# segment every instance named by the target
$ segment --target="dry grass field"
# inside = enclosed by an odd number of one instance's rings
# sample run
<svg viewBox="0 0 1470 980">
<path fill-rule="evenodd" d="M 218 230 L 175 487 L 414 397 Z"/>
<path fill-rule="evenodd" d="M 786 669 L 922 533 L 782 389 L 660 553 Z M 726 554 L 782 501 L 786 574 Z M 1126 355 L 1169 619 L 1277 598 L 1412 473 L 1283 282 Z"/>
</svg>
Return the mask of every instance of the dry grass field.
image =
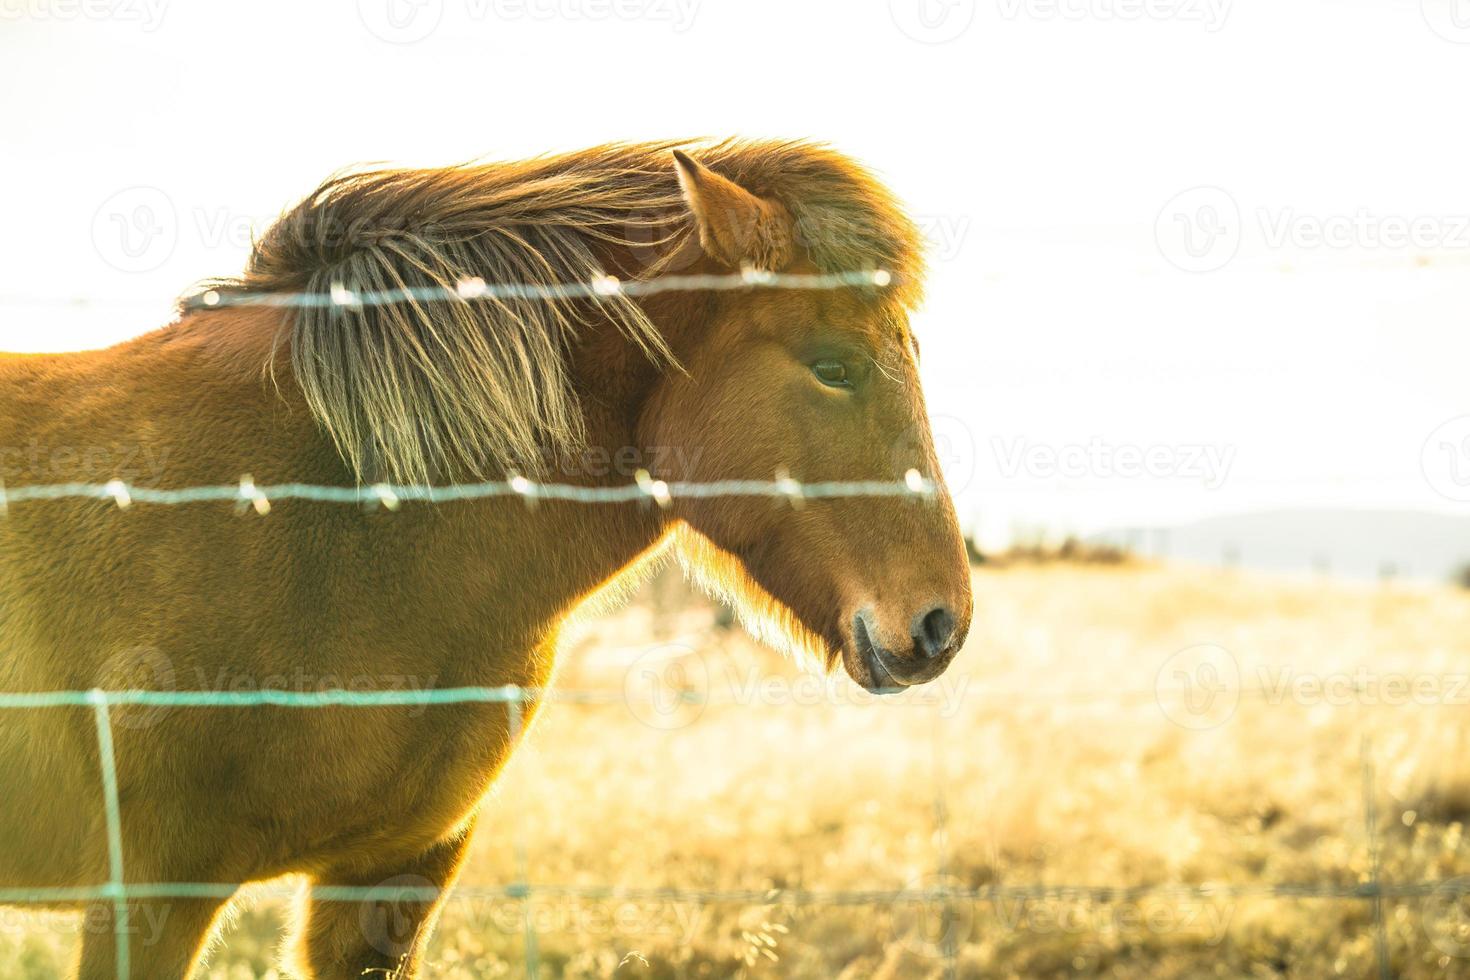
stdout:
<svg viewBox="0 0 1470 980">
<path fill-rule="evenodd" d="M 1021 563 L 976 573 L 977 612 L 968 647 L 943 681 L 921 693 L 876 703 L 840 678 L 826 686 L 761 648 L 675 582 L 657 579 L 626 609 L 590 623 L 569 641 L 557 685 L 608 693 L 596 703 L 550 704 L 484 814 L 463 886 L 436 933 L 430 975 L 437 978 L 524 977 L 524 918 L 534 924 L 542 977 L 796 977 L 803 978 L 1056 977 L 1376 977 L 1384 954 L 1394 977 L 1470 977 L 1470 902 L 1435 884 L 1470 874 L 1470 683 L 1470 592 L 1447 587 L 1354 584 L 1186 568 Z M 75 920 L 0 911 L 0 980 L 58 977 L 78 933 Z M 210 961 L 209 979 L 272 977 L 282 905 L 273 897 L 248 903 Z M 522 862 L 541 892 L 529 902 L 484 896 L 518 879 Z M 892 892 L 971 889 L 980 897 L 947 901 Z M 1386 892 L 1380 908 L 1371 898 L 1375 877 Z M 744 893 L 700 902 L 697 892 Z"/>
</svg>

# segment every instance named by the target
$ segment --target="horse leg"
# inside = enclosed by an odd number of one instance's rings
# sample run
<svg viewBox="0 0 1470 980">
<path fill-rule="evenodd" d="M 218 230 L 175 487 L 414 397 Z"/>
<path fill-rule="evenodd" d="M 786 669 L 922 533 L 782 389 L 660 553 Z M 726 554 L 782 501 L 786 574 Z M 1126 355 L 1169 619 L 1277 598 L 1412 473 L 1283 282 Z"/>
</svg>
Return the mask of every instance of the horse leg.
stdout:
<svg viewBox="0 0 1470 980">
<path fill-rule="evenodd" d="M 416 980 L 420 975 L 428 939 L 466 851 L 470 834 L 466 832 L 438 842 L 420 856 L 395 865 L 316 876 L 298 930 L 296 958 L 299 973 L 313 980 L 357 980 L 365 975 L 392 980 Z M 371 890 L 363 901 L 333 896 L 329 889 L 336 887 Z M 372 897 L 373 890 L 384 893 L 381 899 Z"/>
<path fill-rule="evenodd" d="M 133 980 L 188 980 L 197 966 L 220 911 L 228 900 L 211 898 L 206 900 L 186 899 L 129 900 L 126 929 L 128 952 L 128 976 Z M 85 908 L 82 941 L 76 975 L 79 980 L 115 980 L 119 977 L 114 909 L 111 903 L 97 903 Z"/>
</svg>

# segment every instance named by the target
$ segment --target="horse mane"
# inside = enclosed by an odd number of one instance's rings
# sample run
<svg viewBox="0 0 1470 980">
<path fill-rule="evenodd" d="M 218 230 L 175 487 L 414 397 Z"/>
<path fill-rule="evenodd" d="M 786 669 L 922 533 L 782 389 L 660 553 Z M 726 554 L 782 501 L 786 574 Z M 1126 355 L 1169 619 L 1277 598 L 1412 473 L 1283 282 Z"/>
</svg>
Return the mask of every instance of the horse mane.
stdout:
<svg viewBox="0 0 1470 980">
<path fill-rule="evenodd" d="M 360 293 L 429 288 L 453 293 L 466 280 L 543 286 L 589 282 L 602 274 L 652 279 L 698 237 L 675 176 L 671 149 L 687 149 L 705 165 L 757 193 L 780 200 L 795 218 L 798 241 L 823 273 L 882 268 L 892 272 L 899 302 L 916 303 L 923 269 L 919 233 L 885 188 L 851 160 L 812 142 L 730 141 L 710 145 L 684 141 L 610 145 L 516 162 L 479 163 L 436 169 L 389 169 L 335 174 L 272 225 L 257 242 L 242 277 L 206 284 L 221 293 L 296 292 L 326 295 L 342 289 Z M 675 361 L 663 337 L 638 302 L 621 295 L 587 298 L 483 298 L 467 301 L 414 298 L 386 304 L 301 306 L 281 337 L 310 410 L 358 479 L 424 483 L 441 474 L 539 473 L 554 454 L 574 452 L 584 444 L 583 419 L 568 360 L 570 340 L 593 315 L 609 319 L 642 353 L 666 367 Z"/>
</svg>

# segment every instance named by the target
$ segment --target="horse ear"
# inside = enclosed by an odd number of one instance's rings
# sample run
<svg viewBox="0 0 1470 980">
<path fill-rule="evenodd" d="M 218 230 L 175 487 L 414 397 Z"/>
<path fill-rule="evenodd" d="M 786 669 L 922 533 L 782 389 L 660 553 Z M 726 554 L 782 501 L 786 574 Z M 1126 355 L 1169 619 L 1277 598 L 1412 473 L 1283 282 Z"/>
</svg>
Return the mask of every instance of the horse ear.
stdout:
<svg viewBox="0 0 1470 980">
<path fill-rule="evenodd" d="M 762 198 L 699 163 L 680 150 L 673 150 L 676 170 L 684 198 L 696 220 L 701 246 L 710 257 L 734 269 L 748 264 L 767 271 L 779 271 L 793 259 L 794 222 L 789 212 L 779 202 Z"/>
</svg>

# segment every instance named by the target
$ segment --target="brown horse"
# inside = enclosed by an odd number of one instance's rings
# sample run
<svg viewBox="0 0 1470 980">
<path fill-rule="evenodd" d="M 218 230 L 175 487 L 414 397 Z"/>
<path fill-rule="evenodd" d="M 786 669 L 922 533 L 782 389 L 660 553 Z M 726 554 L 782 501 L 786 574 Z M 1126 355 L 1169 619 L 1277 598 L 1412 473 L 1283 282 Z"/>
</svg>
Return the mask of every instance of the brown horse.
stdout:
<svg viewBox="0 0 1470 980">
<path fill-rule="evenodd" d="M 0 471 L 8 487 L 120 478 L 167 489 L 254 480 L 336 486 L 527 478 L 592 487 L 627 485 L 640 468 L 663 480 L 769 479 L 782 470 L 798 481 L 899 480 L 910 468 L 939 480 L 907 319 L 923 275 L 916 231 L 878 182 L 841 155 L 810 144 L 729 142 L 684 153 L 679 144 L 617 145 L 519 163 L 339 175 L 282 218 L 257 245 L 245 275 L 186 303 L 178 323 L 106 351 L 50 356 L 0 356 Z M 872 691 L 923 683 L 942 673 L 963 641 L 971 614 L 970 578 L 953 508 L 942 486 L 933 498 L 784 499 L 678 496 L 666 506 L 499 499 L 372 508 L 282 500 L 266 515 L 238 515 L 226 504 L 118 507 L 97 499 L 13 503 L 0 521 L 0 693 L 103 689 L 418 688 L 548 684 L 558 627 L 581 603 L 671 544 L 693 571 L 792 642 Z M 195 967 L 234 884 L 298 873 L 310 880 L 292 948 L 301 977 L 418 976 L 440 896 L 453 881 L 484 794 L 514 746 L 507 706 L 112 708 L 126 882 L 220 884 L 191 898 L 130 898 L 132 977 L 183 978 Z M 95 719 L 83 706 L 0 711 L 0 890 L 99 886 L 110 871 Z M 553 284 L 730 273 L 744 267 L 796 276 L 883 269 L 870 285 L 823 289 L 751 288 L 556 296 Z M 87 980 L 115 975 L 111 901 L 91 906 L 78 971 Z M 429 884 L 431 893 L 390 895 L 375 911 L 331 896 L 388 881 Z M 479 296 L 479 282 L 546 284 L 546 296 Z"/>
</svg>

